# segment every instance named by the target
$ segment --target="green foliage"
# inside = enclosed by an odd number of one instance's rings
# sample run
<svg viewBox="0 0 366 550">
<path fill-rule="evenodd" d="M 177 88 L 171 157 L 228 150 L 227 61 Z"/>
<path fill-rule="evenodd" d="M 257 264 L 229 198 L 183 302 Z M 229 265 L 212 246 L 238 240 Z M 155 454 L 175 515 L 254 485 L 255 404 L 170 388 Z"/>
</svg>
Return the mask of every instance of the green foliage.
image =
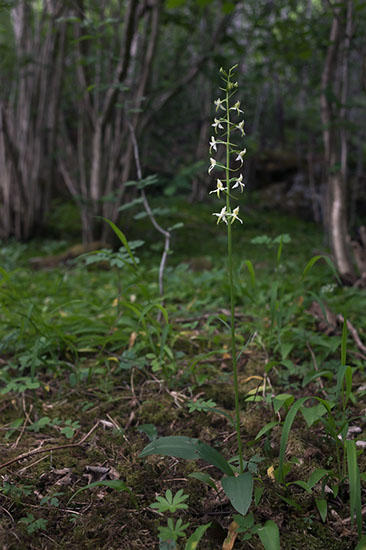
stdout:
<svg viewBox="0 0 366 550">
<path fill-rule="evenodd" d="M 20 519 L 19 523 L 26 525 L 26 529 L 29 534 L 35 533 L 40 530 L 45 530 L 47 527 L 47 520 L 41 518 L 37 519 L 36 519 L 34 515 L 30 513 L 27 513 L 27 516 Z"/>
<path fill-rule="evenodd" d="M 157 496 L 157 502 L 151 503 L 150 507 L 157 510 L 161 513 L 163 513 L 167 511 L 173 514 L 178 510 L 183 510 L 188 508 L 188 504 L 184 504 L 188 497 L 188 495 L 183 494 L 183 490 L 180 490 L 173 496 L 172 492 L 168 489 L 165 494 L 165 497 Z"/>
<path fill-rule="evenodd" d="M 209 446 L 193 438 L 158 438 L 158 433 L 166 433 L 162 418 L 171 413 L 169 402 L 183 420 L 187 414 L 187 431 L 195 424 L 195 413 L 199 412 L 205 430 L 213 414 L 216 422 L 209 429 L 226 422 L 232 431 L 232 402 L 227 398 L 230 334 L 224 327 L 230 324 L 223 293 L 228 291 L 220 241 L 216 244 L 218 259 L 217 267 L 197 272 L 180 263 L 182 249 L 167 271 L 165 305 L 157 299 L 156 270 L 148 240 L 140 247 L 138 262 L 131 241 L 127 241 L 140 273 L 125 248 L 120 249 L 127 262 L 106 272 L 79 260 L 69 269 L 29 272 L 17 251 L 9 265 L 14 271 L 2 272 L 1 313 L 2 354 L 9 360 L 0 365 L 1 392 L 3 400 L 18 399 L 32 400 L 35 408 L 27 421 L 21 409 L 5 421 L 4 443 L 36 434 L 59 437 L 61 445 L 85 424 L 79 417 L 113 398 L 112 387 L 132 384 L 142 410 L 148 397 L 146 380 L 168 392 L 159 417 L 149 411 L 136 429 L 145 434 L 153 446 L 145 448 L 141 456 L 162 455 L 204 460 L 209 469 L 183 475 L 206 485 L 221 497 L 219 479 L 235 511 L 247 514 L 235 516 L 243 542 L 262 535 L 262 545 L 274 543 L 276 537 L 270 526 L 250 525 L 260 500 L 269 496 L 280 500 L 284 509 L 290 507 L 305 529 L 323 527 L 327 530 L 334 497 L 344 500 L 350 496 L 350 509 L 360 537 L 360 493 L 364 478 L 360 472 L 363 459 L 353 442 L 346 439 L 348 426 L 355 423 L 361 395 L 357 390 L 363 366 L 354 354 L 354 343 L 344 324 L 342 332 L 330 336 L 314 330 L 314 321 L 305 311 L 315 299 L 344 314 L 344 302 L 348 304 L 348 317 L 356 325 L 362 340 L 365 327 L 362 315 L 365 305 L 362 295 L 354 290 L 333 286 L 331 293 L 322 289 L 329 278 L 329 265 L 318 260 L 301 279 L 306 250 L 314 246 L 310 231 L 291 229 L 291 241 L 279 251 L 281 239 L 277 240 L 279 222 L 275 219 L 267 232 L 274 244 L 266 247 L 239 241 L 251 258 L 234 274 L 237 333 L 236 338 L 241 373 L 240 400 L 242 422 L 250 422 L 251 414 L 261 412 L 262 425 L 257 422 L 241 474 L 238 456 L 234 456 L 230 441 L 219 448 L 220 437 Z M 93 388 L 81 398 L 76 414 L 45 411 L 39 405 L 57 388 L 61 400 L 63 383 L 71 393 Z M 176 510 L 185 514 L 162 526 L 160 548 L 187 547 L 189 509 Z M 323 447 L 324 459 L 315 461 L 311 470 L 300 466 L 301 453 L 289 443 L 305 428 Z M 0 489 L 3 495 L 22 507 L 27 524 L 34 524 L 26 514 L 28 502 L 34 503 L 34 486 L 23 486 L 5 481 Z M 70 495 L 49 492 L 40 501 L 43 507 L 52 507 L 52 513 L 62 509 Z M 260 480 L 271 465 L 277 478 L 269 486 Z M 129 491 L 116 480 L 111 485 L 101 482 L 105 489 Z M 305 342 L 309 343 L 319 364 L 317 371 L 306 350 Z M 270 443 L 278 438 L 279 469 Z M 248 221 L 249 240 L 258 233 L 258 228 Z M 315 393 L 319 379 L 323 381 L 322 395 Z M 136 428 L 122 432 L 131 441 Z M 58 249 L 55 243 L 44 245 L 52 252 Z M 303 232 L 309 235 L 309 244 L 301 241 Z M 307 401 L 299 402 L 304 387 Z M 130 491 L 134 497 L 134 483 L 129 481 Z M 117 430 L 110 430 L 110 438 L 115 439 Z M 146 471 L 157 466 L 148 461 Z M 222 476 L 217 478 L 213 467 L 218 468 Z M 136 389 L 140 383 L 145 384 L 143 392 Z M 290 459 L 285 458 L 290 451 L 297 456 Z M 208 239 L 210 258 L 215 258 Z M 157 406 L 153 395 L 150 410 Z M 252 360 L 260 362 L 253 371 Z M 29 310 L 24 318 L 24 303 Z M 263 383 L 266 375 L 272 384 Z M 277 484 L 282 473 L 282 488 Z M 241 367 L 249 368 L 247 377 Z M 136 449 L 141 449 L 141 435 Z M 28 246 L 21 253 L 29 254 Z"/>
<path fill-rule="evenodd" d="M 159 537 L 161 541 L 168 541 L 172 540 L 175 541 L 179 538 L 185 536 L 185 530 L 189 527 L 190 523 L 183 524 L 183 520 L 179 519 L 174 523 L 174 521 L 171 517 L 167 521 L 167 527 L 159 527 Z"/>
</svg>

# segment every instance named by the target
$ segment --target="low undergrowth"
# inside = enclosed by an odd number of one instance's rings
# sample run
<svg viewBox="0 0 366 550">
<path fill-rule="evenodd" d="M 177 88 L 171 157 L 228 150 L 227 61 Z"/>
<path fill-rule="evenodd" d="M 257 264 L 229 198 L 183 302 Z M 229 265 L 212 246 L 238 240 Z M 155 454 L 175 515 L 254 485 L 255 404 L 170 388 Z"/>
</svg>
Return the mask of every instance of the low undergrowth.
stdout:
<svg viewBox="0 0 366 550">
<path fill-rule="evenodd" d="M 225 325 L 229 323 L 227 274 L 224 261 L 225 243 L 212 229 L 211 208 L 182 204 L 173 218 L 187 223 L 173 238 L 173 249 L 164 276 L 164 298 L 159 298 L 158 279 L 159 249 L 155 237 L 141 245 L 144 224 L 127 236 L 139 275 L 125 250 L 90 253 L 67 264 L 31 271 L 27 260 L 32 254 L 53 255 L 68 243 L 40 242 L 25 246 L 14 243 L 4 247 L 1 259 L 0 392 L 1 432 L 0 536 L 4 549 L 38 548 L 96 548 L 107 549 L 176 548 L 175 544 L 158 540 L 176 536 L 178 548 L 195 548 L 194 535 L 200 549 L 270 549 L 260 530 L 269 522 L 277 524 L 283 549 L 354 549 L 362 535 L 359 499 L 365 494 L 364 419 L 364 343 L 366 339 L 365 294 L 358 289 L 340 287 L 328 262 L 321 258 L 309 268 L 308 261 L 321 246 L 321 237 L 313 225 L 287 219 L 285 234 L 281 217 L 247 213 L 245 236 L 236 235 L 234 283 L 236 346 L 242 352 L 238 358 L 238 391 L 245 472 L 250 472 L 254 480 L 253 500 L 246 515 L 237 514 L 223 490 L 218 469 L 200 455 L 194 461 L 156 455 L 141 458 L 142 450 L 160 438 L 176 435 L 199 440 L 220 452 L 235 468 L 238 451 L 235 431 L 231 419 L 235 406 L 232 389 L 231 340 Z"/>
</svg>

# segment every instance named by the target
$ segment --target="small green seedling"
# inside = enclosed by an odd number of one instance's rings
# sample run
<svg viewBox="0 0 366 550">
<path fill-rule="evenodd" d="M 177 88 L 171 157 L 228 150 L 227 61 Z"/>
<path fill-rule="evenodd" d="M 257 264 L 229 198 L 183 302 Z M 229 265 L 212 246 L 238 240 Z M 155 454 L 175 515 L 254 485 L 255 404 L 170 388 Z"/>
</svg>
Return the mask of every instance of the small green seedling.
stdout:
<svg viewBox="0 0 366 550">
<path fill-rule="evenodd" d="M 36 519 L 34 515 L 30 513 L 27 513 L 27 517 L 24 517 L 19 520 L 19 523 L 25 524 L 27 532 L 30 534 L 34 533 L 40 530 L 46 529 L 47 524 L 47 520 L 41 518 L 37 519 Z"/>
</svg>

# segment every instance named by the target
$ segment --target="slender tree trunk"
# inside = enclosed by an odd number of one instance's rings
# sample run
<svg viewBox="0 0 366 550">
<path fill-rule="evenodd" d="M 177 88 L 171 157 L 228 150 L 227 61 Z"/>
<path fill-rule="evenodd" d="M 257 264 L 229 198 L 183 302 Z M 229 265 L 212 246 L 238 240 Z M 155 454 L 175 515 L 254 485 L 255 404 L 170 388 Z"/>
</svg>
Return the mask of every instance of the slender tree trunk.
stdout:
<svg viewBox="0 0 366 550">
<path fill-rule="evenodd" d="M 346 15 L 338 8 L 334 9 L 330 35 L 330 42 L 327 52 L 322 75 L 321 112 L 325 158 L 327 169 L 327 222 L 331 245 L 337 269 L 343 281 L 349 284 L 354 283 L 357 279 L 354 266 L 351 260 L 347 236 L 347 210 L 346 206 L 347 194 L 347 175 L 346 171 L 347 163 L 347 138 L 345 126 L 346 112 L 344 107 L 347 97 L 348 75 L 348 54 L 350 37 L 352 25 L 352 0 L 346 0 Z M 331 98 L 331 94 L 336 94 L 335 85 L 340 64 L 341 60 L 340 77 L 341 95 L 340 100 L 343 107 L 339 110 Z M 340 123 L 342 130 L 338 129 Z"/>
</svg>

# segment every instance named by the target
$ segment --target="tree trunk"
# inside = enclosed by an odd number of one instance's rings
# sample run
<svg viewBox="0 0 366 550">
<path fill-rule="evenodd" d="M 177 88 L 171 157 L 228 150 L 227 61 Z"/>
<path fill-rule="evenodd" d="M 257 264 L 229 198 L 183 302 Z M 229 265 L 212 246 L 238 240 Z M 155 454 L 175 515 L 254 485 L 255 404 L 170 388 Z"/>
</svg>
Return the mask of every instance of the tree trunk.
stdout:
<svg viewBox="0 0 366 550">
<path fill-rule="evenodd" d="M 351 259 L 347 235 L 347 209 L 346 205 L 347 197 L 347 138 L 345 125 L 346 113 L 344 106 L 347 98 L 348 74 L 348 53 L 352 22 L 352 0 L 347 0 L 344 7 L 334 9 L 330 35 L 330 39 L 322 75 L 321 106 L 321 115 L 323 127 L 323 136 L 327 174 L 327 199 L 326 218 L 332 251 L 334 256 L 336 267 L 342 280 L 348 284 L 353 284 L 357 278 L 354 266 Z M 340 110 L 333 98 L 337 93 L 336 87 L 337 77 L 340 77 L 341 96 L 338 101 L 342 106 Z"/>
<path fill-rule="evenodd" d="M 59 109 L 59 90 L 63 64 L 65 32 L 64 24 L 55 23 L 63 9 L 63 1 L 44 2 L 42 12 L 32 12 L 30 1 L 20 0 L 12 10 L 12 19 L 18 70 L 16 83 L 9 99 L 0 105 L 0 238 L 8 238 L 13 235 L 18 239 L 27 239 L 31 237 L 48 212 L 51 180 L 53 172 L 55 136 Z"/>
</svg>

